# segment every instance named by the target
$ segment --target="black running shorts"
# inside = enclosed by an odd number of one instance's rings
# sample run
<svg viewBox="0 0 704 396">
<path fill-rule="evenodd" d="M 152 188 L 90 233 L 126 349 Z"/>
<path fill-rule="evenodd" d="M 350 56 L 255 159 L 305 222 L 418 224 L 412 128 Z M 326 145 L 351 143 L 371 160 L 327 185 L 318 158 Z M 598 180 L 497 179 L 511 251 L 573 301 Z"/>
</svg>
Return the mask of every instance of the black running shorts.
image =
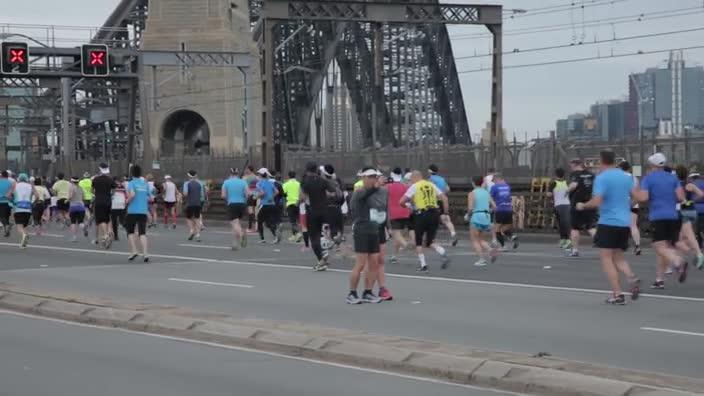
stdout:
<svg viewBox="0 0 704 396">
<path fill-rule="evenodd" d="M 241 219 L 245 216 L 247 211 L 247 207 L 245 203 L 234 203 L 228 205 L 228 217 L 230 221 L 232 221 L 237 219 Z"/>
<path fill-rule="evenodd" d="M 84 222 L 85 218 L 85 212 L 83 211 L 79 211 L 77 212 L 71 212 L 69 213 L 70 217 L 70 220 L 71 224 L 80 224 Z"/>
<path fill-rule="evenodd" d="M 68 212 L 69 210 L 69 201 L 66 199 L 60 199 L 58 200 L 57 201 L 57 206 L 58 210 L 64 212 Z"/>
<path fill-rule="evenodd" d="M 425 246 L 428 247 L 433 243 L 436 236 L 440 220 L 439 221 L 440 213 L 438 209 L 433 208 L 420 212 L 416 212 L 414 215 L 416 246 L 423 246 L 424 238 L 425 235 Z"/>
<path fill-rule="evenodd" d="M 354 249 L 355 253 L 366 254 L 374 254 L 380 252 L 380 243 L 379 232 L 374 232 L 373 228 L 370 230 L 354 230 L 353 233 Z"/>
<path fill-rule="evenodd" d="M 201 206 L 188 206 L 186 209 L 186 218 L 189 219 L 196 219 L 200 218 L 201 214 Z"/>
<path fill-rule="evenodd" d="M 627 250 L 630 237 L 630 227 L 623 227 L 599 224 L 594 239 L 595 247 L 603 249 L 616 249 Z"/>
<path fill-rule="evenodd" d="M 596 210 L 583 210 L 581 211 L 577 210 L 575 206 L 572 206 L 570 215 L 571 221 L 571 228 L 574 230 L 587 230 L 591 229 L 596 228 L 596 225 L 598 217 Z"/>
<path fill-rule="evenodd" d="M 106 224 L 110 222 L 110 218 L 111 206 L 103 204 L 95 204 L 94 211 L 95 220 L 96 224 Z"/>
<path fill-rule="evenodd" d="M 652 229 L 653 233 L 652 242 L 667 241 L 673 245 L 679 240 L 680 231 L 682 223 L 680 219 L 675 220 L 655 220 L 651 222 Z"/>
<path fill-rule="evenodd" d="M 126 230 L 128 235 L 135 233 L 136 228 L 140 236 L 146 234 L 147 214 L 127 214 L 125 218 L 125 222 L 124 226 Z"/>
<path fill-rule="evenodd" d="M 18 213 L 14 213 L 14 218 L 16 226 L 17 225 L 21 225 L 25 227 L 29 226 L 29 222 L 31 217 L 31 213 L 29 212 L 22 212 Z"/>
<path fill-rule="evenodd" d="M 498 211 L 496 212 L 495 213 L 495 222 L 496 224 L 505 225 L 512 225 L 513 223 L 513 212 L 511 211 Z"/>
<path fill-rule="evenodd" d="M 392 220 L 390 221 L 392 230 L 399 230 L 410 229 L 409 221 L 408 217 L 404 219 L 398 219 Z"/>
</svg>

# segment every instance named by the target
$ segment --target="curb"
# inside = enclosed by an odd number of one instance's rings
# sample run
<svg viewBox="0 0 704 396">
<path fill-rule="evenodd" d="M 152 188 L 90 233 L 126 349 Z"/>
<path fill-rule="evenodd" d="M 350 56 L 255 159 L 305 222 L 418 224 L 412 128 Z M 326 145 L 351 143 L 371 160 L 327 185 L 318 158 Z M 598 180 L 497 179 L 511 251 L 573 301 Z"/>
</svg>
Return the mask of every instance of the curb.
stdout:
<svg viewBox="0 0 704 396">
<path fill-rule="evenodd" d="M 461 354 L 462 347 L 395 337 L 379 337 L 367 335 L 366 340 L 381 340 L 381 345 L 366 341 L 363 333 L 263 320 L 240 320 L 223 316 L 200 315 L 193 317 L 174 309 L 128 309 L 116 304 L 109 306 L 79 302 L 76 297 L 69 301 L 12 289 L 5 285 L 0 285 L 0 309 L 107 327 L 112 327 L 247 348 L 294 356 L 420 376 L 487 388 L 545 396 L 671 396 L 702 395 L 704 381 L 689 378 L 624 370 L 623 379 L 607 378 L 596 373 L 570 371 L 567 367 L 578 367 L 581 363 L 500 352 L 477 351 L 473 354 Z M 222 320 L 200 319 L 205 317 L 217 317 Z M 600 368 L 609 372 L 617 369 Z M 590 366 L 593 372 L 599 367 Z M 437 351 L 453 351 L 445 354 Z"/>
</svg>

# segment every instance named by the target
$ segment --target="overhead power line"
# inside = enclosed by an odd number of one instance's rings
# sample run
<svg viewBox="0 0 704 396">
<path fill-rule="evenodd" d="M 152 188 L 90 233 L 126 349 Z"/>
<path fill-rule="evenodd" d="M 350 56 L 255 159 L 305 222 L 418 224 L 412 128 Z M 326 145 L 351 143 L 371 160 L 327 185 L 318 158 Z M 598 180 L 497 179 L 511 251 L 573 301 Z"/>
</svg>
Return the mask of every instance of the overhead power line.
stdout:
<svg viewBox="0 0 704 396">
<path fill-rule="evenodd" d="M 692 7 L 663 11 L 659 11 L 607 18 L 587 20 L 583 23 L 584 27 L 592 27 L 608 25 L 610 26 L 625 23 L 629 23 L 693 15 L 704 13 L 704 5 L 697 7 Z M 523 35 L 573 29 L 574 24 L 570 23 L 559 24 L 536 26 L 514 29 L 508 29 L 503 32 L 503 36 Z M 451 37 L 455 40 L 482 38 L 492 37 L 492 34 L 482 33 L 476 33 L 472 34 L 458 35 Z"/>
<path fill-rule="evenodd" d="M 571 1 L 569 4 L 525 10 L 527 12 L 523 13 L 513 14 L 503 18 L 506 19 L 515 19 L 548 14 L 558 13 L 577 10 L 583 10 L 587 8 L 612 5 L 618 3 L 625 2 L 631 0 L 593 0 L 590 2 Z"/>
<path fill-rule="evenodd" d="M 682 51 L 698 49 L 704 49 L 704 45 L 697 45 L 699 46 L 694 46 L 645 51 L 640 50 L 632 53 L 614 54 L 602 56 L 602 55 L 587 57 L 566 59 L 551 61 L 532 63 L 525 64 L 507 65 L 502 66 L 504 70 L 509 69 L 527 68 L 551 65 L 562 64 L 575 63 L 596 60 L 601 60 L 621 58 L 635 56 L 665 53 L 672 51 Z M 457 74 L 466 74 L 487 71 L 491 70 L 491 67 L 483 67 L 481 68 L 458 71 Z"/>
<path fill-rule="evenodd" d="M 674 31 L 628 36 L 617 38 L 567 44 L 523 49 L 518 49 L 511 51 L 502 52 L 503 55 L 509 55 L 526 53 L 543 51 L 556 49 L 569 48 L 606 43 L 632 40 L 657 37 L 678 34 L 700 31 L 704 30 L 704 27 L 699 27 L 695 28 Z M 455 57 L 455 60 L 472 59 L 476 58 L 489 57 L 493 55 L 492 53 L 484 53 L 475 55 Z"/>
</svg>

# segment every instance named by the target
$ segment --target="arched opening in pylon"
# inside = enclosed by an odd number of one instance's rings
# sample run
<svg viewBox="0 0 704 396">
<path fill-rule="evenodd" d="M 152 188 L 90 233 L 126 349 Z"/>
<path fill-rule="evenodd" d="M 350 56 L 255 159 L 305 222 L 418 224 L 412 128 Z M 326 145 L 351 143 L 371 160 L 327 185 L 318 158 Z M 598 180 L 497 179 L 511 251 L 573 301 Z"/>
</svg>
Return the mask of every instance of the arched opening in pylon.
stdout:
<svg viewBox="0 0 704 396">
<path fill-rule="evenodd" d="M 204 155 L 210 155 L 210 133 L 208 123 L 201 115 L 194 111 L 188 110 L 179 110 L 169 115 L 165 120 L 162 127 L 161 154 L 165 156 Z"/>
</svg>

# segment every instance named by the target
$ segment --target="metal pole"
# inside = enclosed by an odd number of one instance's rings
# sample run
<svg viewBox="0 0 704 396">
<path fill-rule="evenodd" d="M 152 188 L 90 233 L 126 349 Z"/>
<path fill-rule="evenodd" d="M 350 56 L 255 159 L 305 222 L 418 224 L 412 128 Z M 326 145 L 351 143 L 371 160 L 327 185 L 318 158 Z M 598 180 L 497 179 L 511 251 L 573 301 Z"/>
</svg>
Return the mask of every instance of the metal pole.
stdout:
<svg viewBox="0 0 704 396">
<path fill-rule="evenodd" d="M 70 129 L 71 125 L 70 119 L 71 115 L 71 78 L 63 77 L 61 81 L 62 109 L 62 143 L 63 147 L 62 160 L 62 166 L 64 170 L 70 173 L 70 166 L 73 159 L 74 147 L 73 148 L 74 143 Z"/>
<path fill-rule="evenodd" d="M 267 19 L 264 20 L 264 47 L 262 55 L 262 61 L 264 66 L 263 83 L 262 91 L 263 93 L 262 142 L 262 163 L 270 167 L 273 163 L 274 152 L 273 147 L 273 106 L 274 108 L 273 89 L 274 49 L 274 28 L 275 22 Z"/>
<path fill-rule="evenodd" d="M 242 67 L 238 67 L 238 69 L 242 75 L 243 89 L 244 101 L 244 105 L 242 111 L 242 149 L 245 153 L 248 159 L 249 157 L 249 147 L 248 124 L 248 90 L 247 88 L 248 80 L 246 71 Z"/>
<path fill-rule="evenodd" d="M 128 143 L 127 156 L 128 164 L 133 164 L 135 159 L 135 129 L 136 107 L 136 100 L 137 82 L 133 81 L 130 85 L 129 92 L 129 99 L 128 128 Z M 151 151 L 150 136 L 146 136 L 143 132 L 142 141 L 143 139 L 143 156 L 144 166 L 152 167 L 151 160 L 152 155 Z M 128 173 L 129 169 L 127 169 Z"/>
<path fill-rule="evenodd" d="M 502 116 L 503 112 L 502 105 L 502 50 L 502 25 L 490 25 L 489 28 L 493 35 L 493 46 L 492 84 L 491 128 L 490 149 L 491 156 L 493 160 L 493 167 L 498 170 L 502 164 L 501 158 L 502 154 L 497 146 L 503 143 L 499 141 L 502 129 Z"/>
<path fill-rule="evenodd" d="M 375 167 L 377 163 L 377 154 L 376 145 L 378 138 L 378 119 L 380 112 L 379 110 L 380 102 L 383 98 L 381 90 L 383 61 L 382 56 L 382 24 L 380 23 L 373 24 L 374 34 L 374 57 L 373 55 L 374 63 L 374 90 L 372 106 L 372 152 L 372 161 Z"/>
</svg>

